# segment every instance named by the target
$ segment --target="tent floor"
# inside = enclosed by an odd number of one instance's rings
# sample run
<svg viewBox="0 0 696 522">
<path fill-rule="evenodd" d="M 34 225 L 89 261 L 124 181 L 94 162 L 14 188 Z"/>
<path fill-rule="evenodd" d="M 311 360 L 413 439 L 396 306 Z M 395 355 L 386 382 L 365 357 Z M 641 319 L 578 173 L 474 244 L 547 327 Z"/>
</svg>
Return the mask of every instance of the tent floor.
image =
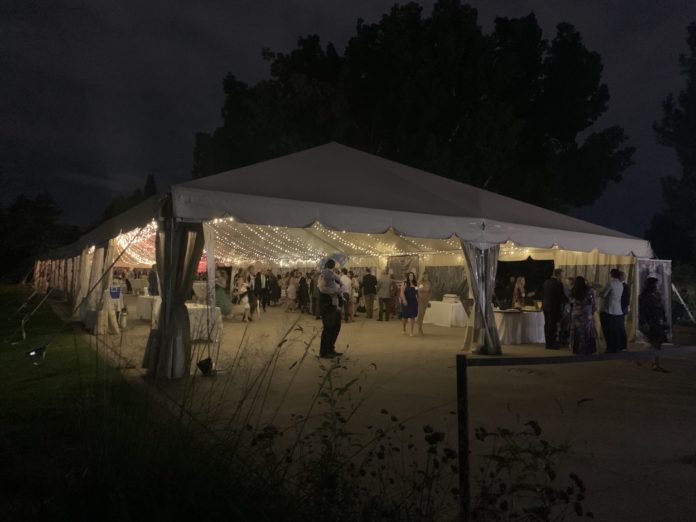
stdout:
<svg viewBox="0 0 696 522">
<path fill-rule="evenodd" d="M 693 484 L 696 480 L 696 467 L 685 463 L 696 451 L 692 436 L 696 429 L 696 355 L 664 360 L 670 374 L 650 372 L 649 365 L 626 361 L 537 366 L 470 367 L 469 388 L 470 434 L 477 426 L 514 428 L 533 418 L 543 427 L 543 437 L 555 442 L 570 441 L 574 451 L 561 463 L 561 473 L 577 472 L 587 486 L 585 507 L 595 513 L 597 520 L 679 520 L 696 519 Z M 370 424 L 387 423 L 389 415 L 380 414 L 382 408 L 399 417 L 418 441 L 423 437 L 422 427 L 427 424 L 446 433 L 446 445 L 456 449 L 456 390 L 455 355 L 460 351 L 465 329 L 426 326 L 426 336 L 403 337 L 399 321 L 379 322 L 359 318 L 355 323 L 343 324 L 337 348 L 345 352 L 336 380 L 344 384 L 357 377 L 349 395 L 351 401 L 364 400 L 354 420 L 357 432 Z M 321 327 L 320 320 L 272 308 L 259 321 L 246 325 L 237 320 L 225 322 L 218 363 L 221 373 L 214 378 L 197 378 L 191 407 L 196 415 L 215 430 L 235 407 L 236 399 L 248 376 L 266 364 L 286 332 L 292 330 L 279 350 L 272 384 L 268 389 L 263 422 L 272 421 L 281 427 L 290 424 L 290 413 L 306 413 L 328 362 L 312 356 L 318 349 L 317 340 L 311 343 L 307 358 L 302 360 L 306 344 Z M 147 322 L 130 320 L 124 336 L 109 336 L 114 347 L 139 367 L 149 329 Z M 503 347 L 506 355 L 536 356 L 570 354 L 566 351 L 546 351 L 541 345 Z M 157 382 L 173 398 L 194 391 L 178 382 Z M 196 342 L 194 362 L 207 355 L 205 345 Z M 485 451 L 481 443 L 471 440 L 474 459 Z M 290 329 L 297 319 L 302 331 Z M 471 469 L 475 479 L 477 466 L 475 459 Z"/>
</svg>

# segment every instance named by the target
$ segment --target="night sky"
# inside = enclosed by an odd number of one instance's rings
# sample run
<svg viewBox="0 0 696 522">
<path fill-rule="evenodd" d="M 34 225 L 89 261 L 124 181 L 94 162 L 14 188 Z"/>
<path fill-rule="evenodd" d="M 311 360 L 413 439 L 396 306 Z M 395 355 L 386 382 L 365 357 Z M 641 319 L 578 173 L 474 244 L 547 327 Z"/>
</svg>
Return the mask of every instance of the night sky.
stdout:
<svg viewBox="0 0 696 522">
<path fill-rule="evenodd" d="M 261 59 L 262 46 L 277 51 L 291 51 L 300 35 L 316 33 L 342 50 L 354 30 L 358 16 L 374 22 L 395 2 L 391 0 L 275 0 L 178 2 L 171 0 L 65 1 L 5 0 L 0 8 L 0 189 L 4 203 L 21 192 L 32 194 L 46 188 L 64 209 L 65 220 L 83 225 L 99 216 L 113 195 L 142 187 L 147 173 L 154 173 L 159 188 L 190 179 L 195 131 L 210 131 L 220 123 L 223 78 L 228 71 L 250 84 L 268 76 L 268 64 Z M 684 86 L 678 70 L 678 54 L 686 50 L 686 27 L 696 16 L 694 0 L 507 0 L 482 0 L 469 2 L 479 9 L 479 23 L 489 31 L 496 16 L 522 16 L 534 11 L 548 39 L 553 38 L 555 24 L 564 21 L 574 24 L 584 37 L 585 44 L 602 55 L 611 96 L 610 109 L 596 126 L 623 125 L 636 149 L 636 165 L 626 172 L 623 183 L 612 185 L 593 207 L 577 210 L 576 216 L 640 236 L 661 204 L 660 175 L 679 175 L 680 169 L 674 153 L 656 144 L 651 125 L 660 115 L 661 99 Z M 423 2 L 425 14 L 429 14 L 433 2 Z"/>
</svg>

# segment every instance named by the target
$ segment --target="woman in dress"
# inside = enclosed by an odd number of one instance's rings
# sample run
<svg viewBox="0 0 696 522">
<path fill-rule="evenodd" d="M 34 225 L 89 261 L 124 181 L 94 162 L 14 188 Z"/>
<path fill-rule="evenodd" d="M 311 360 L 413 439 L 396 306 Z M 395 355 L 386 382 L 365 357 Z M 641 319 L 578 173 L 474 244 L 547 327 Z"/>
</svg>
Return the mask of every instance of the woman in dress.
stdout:
<svg viewBox="0 0 696 522">
<path fill-rule="evenodd" d="M 402 321 L 403 333 L 406 334 L 406 325 L 408 321 L 410 324 L 410 336 L 414 336 L 414 331 L 415 319 L 418 315 L 418 307 L 417 284 L 416 275 L 412 272 L 408 272 L 406 275 L 406 279 L 402 284 L 400 294 L 400 298 L 401 310 L 400 314 Z"/>
<path fill-rule="evenodd" d="M 418 331 L 419 335 L 424 335 L 423 328 L 423 322 L 425 313 L 432 295 L 432 286 L 427 273 L 423 272 L 420 283 L 417 288 L 418 308 L 417 322 L 418 324 Z"/>
<path fill-rule="evenodd" d="M 354 321 L 357 310 L 359 297 L 360 287 L 360 283 L 358 277 L 351 271 L 349 271 L 349 275 L 351 282 L 350 303 L 350 307 L 349 311 L 351 319 Z"/>
<path fill-rule="evenodd" d="M 575 280 L 571 293 L 571 344 L 573 353 L 583 355 L 591 354 L 596 352 L 596 332 L 594 322 L 594 314 L 596 310 L 596 304 L 595 293 L 587 284 L 583 277 L 578 276 Z"/>
<path fill-rule="evenodd" d="M 249 316 L 250 310 L 250 306 L 248 296 L 248 286 L 243 276 L 238 275 L 236 279 L 235 290 L 236 297 L 238 305 L 242 307 L 243 311 L 242 320 L 243 322 L 247 322 L 251 320 Z"/>
<path fill-rule="evenodd" d="M 661 349 L 661 344 L 667 340 L 665 332 L 666 319 L 665 310 L 661 294 L 658 289 L 658 279 L 650 275 L 646 280 L 643 290 L 639 297 L 639 329 L 647 338 L 651 346 L 656 352 Z M 666 372 L 666 370 L 660 366 L 659 357 L 655 355 L 652 370 L 657 371 Z"/>
<path fill-rule="evenodd" d="M 524 308 L 526 301 L 526 295 L 525 286 L 526 282 L 525 278 L 520 276 L 516 279 L 512 297 L 512 308 Z"/>
<path fill-rule="evenodd" d="M 287 295 L 286 304 L 286 312 L 292 311 L 296 309 L 297 299 L 297 292 L 299 279 L 296 277 L 296 273 L 292 272 L 289 277 L 287 284 L 286 295 Z"/>
</svg>

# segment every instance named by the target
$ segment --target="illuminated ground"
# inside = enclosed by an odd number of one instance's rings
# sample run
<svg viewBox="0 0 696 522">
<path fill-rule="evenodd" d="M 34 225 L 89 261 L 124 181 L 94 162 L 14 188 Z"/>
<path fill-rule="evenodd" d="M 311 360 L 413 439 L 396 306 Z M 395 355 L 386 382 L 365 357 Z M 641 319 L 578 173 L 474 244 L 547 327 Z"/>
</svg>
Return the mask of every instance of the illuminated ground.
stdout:
<svg viewBox="0 0 696 522">
<path fill-rule="evenodd" d="M 628 361 L 557 365 L 469 369 L 471 427 L 513 426 L 531 419 L 538 421 L 550 439 L 572 441 L 575 454 L 563 464 L 564 470 L 577 472 L 588 485 L 586 507 L 594 511 L 597 520 L 683 521 L 696 519 L 696 496 L 692 495 L 696 477 L 696 466 L 687 458 L 696 454 L 696 407 L 696 356 L 688 356 L 663 362 L 671 373 L 660 374 Z M 456 419 L 450 412 L 456 409 L 455 355 L 462 345 L 463 330 L 428 326 L 425 337 L 404 337 L 397 322 L 359 321 L 343 326 L 338 349 L 345 351 L 343 383 L 355 377 L 352 400 L 365 399 L 356 422 L 366 424 L 379 419 L 382 407 L 408 421 L 414 433 L 427 423 L 447 432 L 451 446 L 456 444 Z M 297 324 L 303 331 L 290 328 L 299 314 L 273 310 L 247 328 L 238 321 L 226 322 L 217 365 L 223 372 L 215 378 L 196 378 L 192 395 L 181 382 L 162 385 L 172 397 L 188 393 L 192 410 L 213 427 L 220 427 L 244 387 L 247 377 L 262 368 L 287 330 L 292 331 L 279 350 L 271 386 L 265 396 L 263 417 L 280 425 L 289 422 L 289 415 L 306 411 L 321 375 L 316 342 L 311 343 L 302 363 L 304 351 L 321 322 L 304 315 Z M 111 342 L 121 352 L 122 360 L 140 361 L 147 336 L 147 323 L 132 320 L 124 338 L 112 336 Z M 505 347 L 505 354 L 541 355 L 548 353 L 540 346 Z M 199 345 L 202 355 L 194 355 L 194 362 L 207 355 L 206 347 Z M 482 449 L 474 445 L 474 454 Z"/>
</svg>

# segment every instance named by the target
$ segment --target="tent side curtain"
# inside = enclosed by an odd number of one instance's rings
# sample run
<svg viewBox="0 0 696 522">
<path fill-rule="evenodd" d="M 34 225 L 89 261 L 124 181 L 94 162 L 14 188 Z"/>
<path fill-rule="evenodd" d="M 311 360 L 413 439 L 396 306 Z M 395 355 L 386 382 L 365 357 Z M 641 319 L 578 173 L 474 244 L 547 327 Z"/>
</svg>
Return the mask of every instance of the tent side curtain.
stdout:
<svg viewBox="0 0 696 522">
<path fill-rule="evenodd" d="M 197 222 L 229 217 L 233 217 L 236 222 L 290 228 L 308 228 L 318 222 L 330 230 L 352 232 L 364 234 L 382 234 L 392 229 L 401 236 L 435 239 L 447 239 L 456 234 L 462 240 L 482 243 L 501 244 L 511 241 L 521 246 L 544 248 L 558 247 L 565 250 L 589 252 L 595 249 L 609 254 L 651 257 L 652 253 L 648 241 L 624 236 L 609 236 L 554 229 L 552 223 L 546 228 L 494 221 L 489 219 L 458 217 L 358 207 L 222 192 L 216 192 L 179 186 L 171 188 L 175 216 L 184 220 Z"/>
<path fill-rule="evenodd" d="M 150 335 L 143 363 L 149 377 L 172 379 L 180 378 L 189 373 L 191 353 L 191 341 L 189 317 L 185 302 L 192 290 L 193 282 L 204 247 L 204 235 L 201 223 L 184 223 L 169 217 L 160 223 L 157 235 L 157 269 L 160 281 L 162 302 L 159 317 L 158 330 Z"/>
</svg>

